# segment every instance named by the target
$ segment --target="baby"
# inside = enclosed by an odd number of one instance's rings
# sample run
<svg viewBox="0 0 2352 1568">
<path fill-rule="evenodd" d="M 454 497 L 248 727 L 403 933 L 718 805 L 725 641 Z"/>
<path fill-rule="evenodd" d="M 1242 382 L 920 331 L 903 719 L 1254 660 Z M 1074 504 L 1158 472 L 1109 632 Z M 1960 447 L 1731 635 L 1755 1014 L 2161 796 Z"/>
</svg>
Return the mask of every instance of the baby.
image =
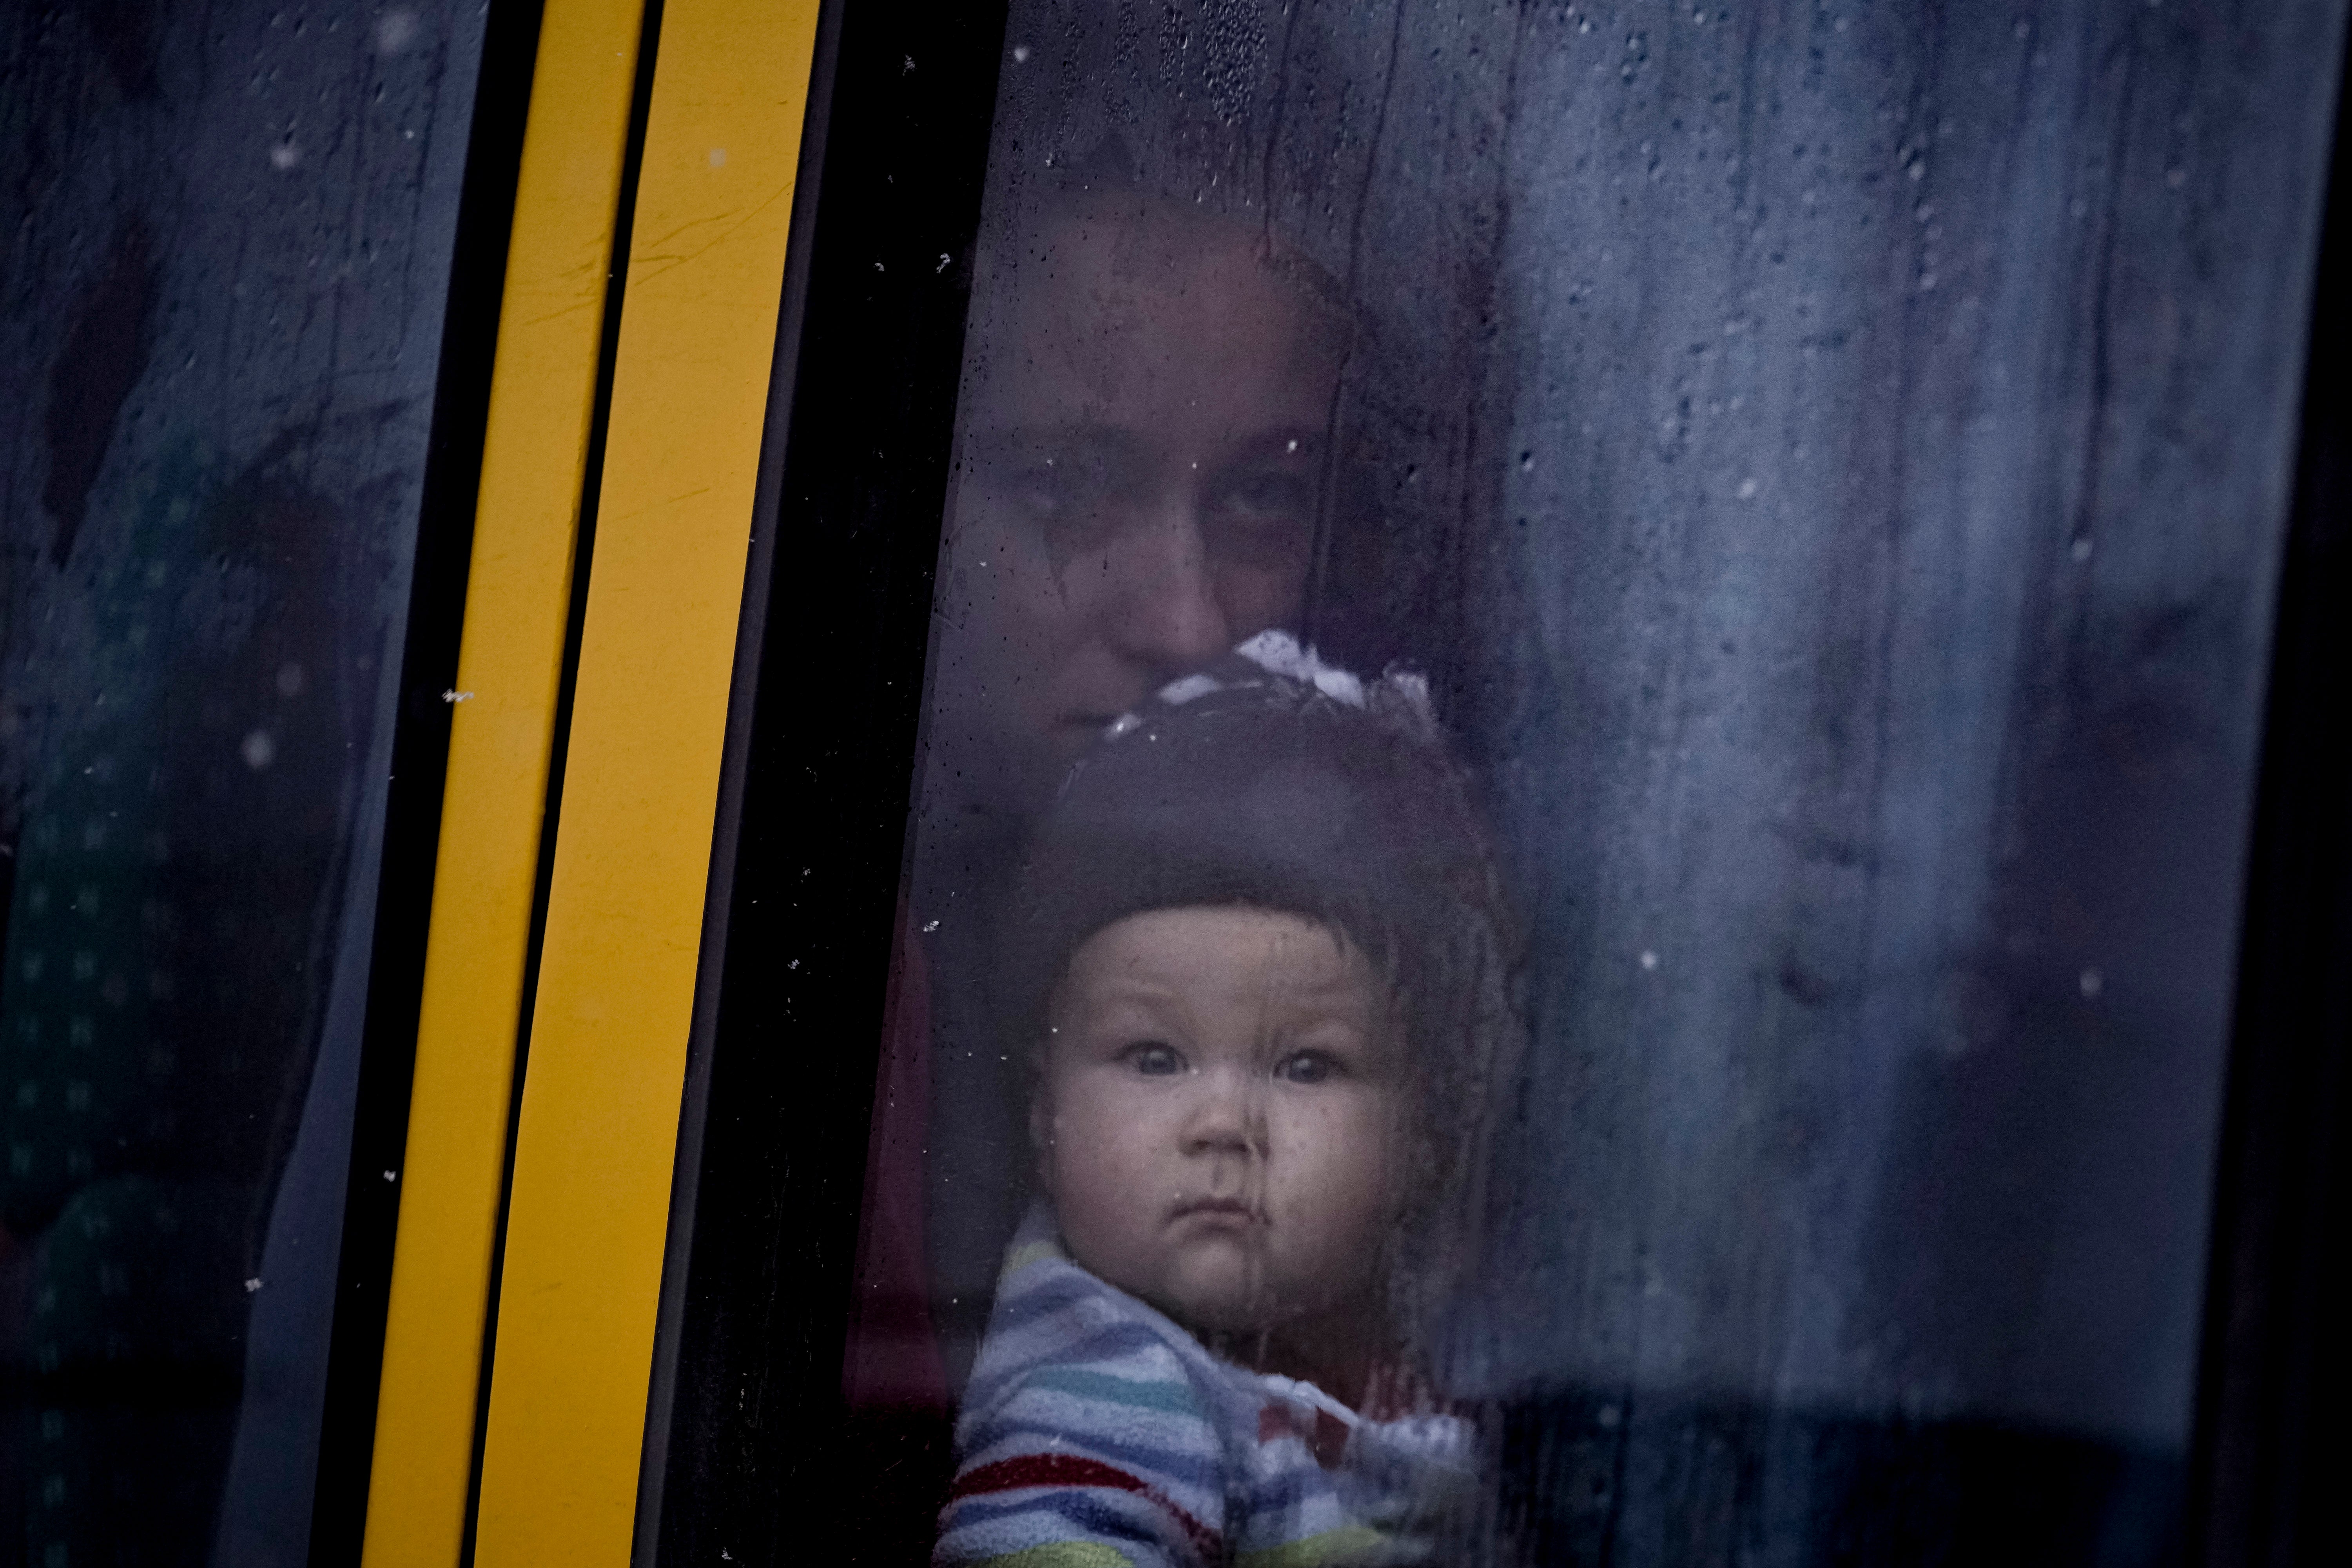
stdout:
<svg viewBox="0 0 2352 1568">
<path fill-rule="evenodd" d="M 958 1468 L 934 1562 L 1084 1568 L 1252 1562 L 1298 1565 L 1427 1561 L 1440 1521 L 1471 1492 L 1471 1429 L 1439 1406 L 1424 1369 L 1433 1320 L 1469 1261 L 1488 1086 L 1514 1034 L 1508 942 L 1490 863 L 1458 776 L 1438 749 L 1421 682 L 1397 674 L 1364 684 L 1271 632 L 1119 721 L 1076 769 L 1030 849 L 1007 938 L 1009 983 L 1027 1005 L 1039 1201 L 1011 1249 L 957 1431 Z"/>
</svg>

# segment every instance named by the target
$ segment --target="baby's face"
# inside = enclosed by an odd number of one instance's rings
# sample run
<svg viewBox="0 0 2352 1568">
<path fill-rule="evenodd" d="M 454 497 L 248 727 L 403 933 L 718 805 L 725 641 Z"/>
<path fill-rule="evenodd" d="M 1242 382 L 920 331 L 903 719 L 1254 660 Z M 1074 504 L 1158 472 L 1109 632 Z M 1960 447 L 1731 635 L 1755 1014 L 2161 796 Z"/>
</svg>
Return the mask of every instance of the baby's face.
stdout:
<svg viewBox="0 0 2352 1568">
<path fill-rule="evenodd" d="M 1092 1272 L 1202 1332 L 1251 1332 L 1362 1301 L 1374 1290 L 1381 1239 L 1397 1217 L 1404 1089 L 1388 991 L 1363 954 L 1328 928 L 1293 916 L 1244 908 L 1185 908 L 1137 914 L 1098 931 L 1075 952 L 1052 1009 L 1045 1086 L 1033 1119 L 1043 1173 L 1073 1258 Z"/>
</svg>

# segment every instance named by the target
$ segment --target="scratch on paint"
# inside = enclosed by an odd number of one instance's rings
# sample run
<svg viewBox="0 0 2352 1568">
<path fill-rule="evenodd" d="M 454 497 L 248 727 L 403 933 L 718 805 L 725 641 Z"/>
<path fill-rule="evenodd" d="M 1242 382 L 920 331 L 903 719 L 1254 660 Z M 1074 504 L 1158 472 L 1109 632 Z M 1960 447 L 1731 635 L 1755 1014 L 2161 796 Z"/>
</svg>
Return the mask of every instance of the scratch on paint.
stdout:
<svg viewBox="0 0 2352 1568">
<path fill-rule="evenodd" d="M 730 226 L 692 250 L 673 256 L 658 254 L 632 257 L 631 272 L 635 275 L 641 262 L 650 269 L 631 278 L 632 284 L 648 283 L 669 271 L 690 263 L 725 241 L 779 201 L 791 195 L 794 182 L 787 180 L 761 202 L 743 212 Z M 732 214 L 723 214 L 683 226 L 656 243 L 664 243 L 699 225 L 724 221 Z"/>
</svg>

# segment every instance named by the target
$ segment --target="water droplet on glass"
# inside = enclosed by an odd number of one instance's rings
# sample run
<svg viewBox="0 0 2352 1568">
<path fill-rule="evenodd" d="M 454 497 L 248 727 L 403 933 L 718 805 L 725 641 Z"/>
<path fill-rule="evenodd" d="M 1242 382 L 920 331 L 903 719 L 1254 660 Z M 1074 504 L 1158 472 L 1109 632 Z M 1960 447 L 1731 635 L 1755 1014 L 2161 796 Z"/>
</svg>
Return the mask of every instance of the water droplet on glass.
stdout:
<svg viewBox="0 0 2352 1568">
<path fill-rule="evenodd" d="M 414 42 L 419 30 L 419 22 L 415 12 L 406 8 L 396 8 L 384 14 L 375 28 L 374 44 L 378 53 L 387 55 L 399 53 Z"/>
</svg>

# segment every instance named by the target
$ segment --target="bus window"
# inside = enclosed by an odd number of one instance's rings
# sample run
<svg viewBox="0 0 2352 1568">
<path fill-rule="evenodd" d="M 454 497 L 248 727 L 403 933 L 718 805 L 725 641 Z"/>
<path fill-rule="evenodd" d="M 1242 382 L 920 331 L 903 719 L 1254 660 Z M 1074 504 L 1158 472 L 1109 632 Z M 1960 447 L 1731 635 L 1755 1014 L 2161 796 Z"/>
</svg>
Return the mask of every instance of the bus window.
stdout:
<svg viewBox="0 0 2352 1568">
<path fill-rule="evenodd" d="M 2157 1563 L 2178 1552 L 2242 883 L 2334 91 L 2336 18 L 2221 25 L 2173 8 L 1895 14 L 1858 7 L 1016 3 L 952 35 L 995 47 L 985 83 L 966 83 L 914 24 L 846 11 L 795 374 L 773 429 L 772 557 L 725 931 L 640 1522 L 666 1551 L 763 1560 L 809 1516 L 847 1527 L 870 1562 L 982 1562 L 1069 1542 L 1158 1563 L 1299 1549 L 1342 1561 L 1691 1562 L 2029 1552 L 2039 1561 Z"/>
<path fill-rule="evenodd" d="M 476 79 L 491 29 L 479 7 L 441 2 L 309 8 L 236 2 L 218 5 L 84 6 L 21 16 L 0 34 L 8 259 L 0 356 L 10 409 L 0 431 L 0 1563 L 296 1563 L 308 1555 L 339 1268 L 388 1248 L 398 1170 L 371 1179 L 342 1243 L 370 980 L 379 931 L 412 937 L 415 804 L 437 800 L 439 772 L 422 752 L 405 788 L 393 777 L 394 726 L 446 732 L 449 708 L 416 688 L 455 652 L 433 634 L 464 571 L 465 479 L 426 474 L 441 374 L 485 368 L 469 342 L 443 363 L 442 329 L 477 330 L 481 290 L 451 286 Z M 458 547 L 419 556 L 456 519 Z M 382 1259 L 363 1289 L 381 1311 Z"/>
</svg>

